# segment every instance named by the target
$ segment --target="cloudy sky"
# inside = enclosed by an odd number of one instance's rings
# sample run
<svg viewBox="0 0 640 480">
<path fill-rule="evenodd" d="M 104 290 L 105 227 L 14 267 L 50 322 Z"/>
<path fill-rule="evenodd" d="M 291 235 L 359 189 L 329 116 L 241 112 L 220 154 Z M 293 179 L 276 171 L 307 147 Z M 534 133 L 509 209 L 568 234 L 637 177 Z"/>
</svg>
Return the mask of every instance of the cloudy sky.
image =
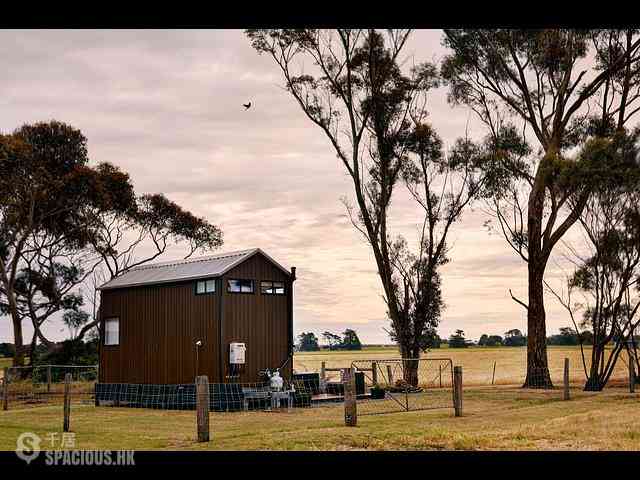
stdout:
<svg viewBox="0 0 640 480">
<path fill-rule="evenodd" d="M 387 343 L 385 311 L 371 253 L 347 219 L 339 197 L 351 194 L 350 182 L 324 134 L 308 121 L 284 89 L 276 66 L 265 56 L 257 56 L 241 30 L 184 30 L 16 31 L 4 30 L 0 32 L 0 58 L 4 69 L 0 81 L 0 131 L 7 133 L 25 123 L 54 119 L 79 127 L 88 138 L 91 161 L 110 161 L 130 173 L 138 192 L 159 192 L 224 229 L 226 251 L 260 246 L 284 265 L 298 267 L 295 307 L 295 332 L 355 329 L 366 343 Z M 500 334 L 511 328 L 527 329 L 523 310 L 510 299 L 508 289 L 526 298 L 526 267 L 498 235 L 490 235 L 482 225 L 486 217 L 478 208 L 468 213 L 452 234 L 452 262 L 442 271 L 447 306 L 439 332 L 444 337 L 460 327 L 474 340 L 483 333 Z M 472 137 L 484 134 L 467 110 L 448 107 L 444 88 L 432 94 L 429 101 L 430 120 L 448 145 L 469 127 Z M 405 51 L 412 61 L 438 61 L 444 53 L 440 30 L 415 31 Z M 393 230 L 414 239 L 420 217 L 408 197 L 400 194 L 391 211 Z M 547 303 L 549 333 L 570 323 L 564 312 L 550 298 Z M 0 319 L 0 341 L 12 341 L 12 333 L 7 317 Z M 67 334 L 56 321 L 45 330 L 52 338 L 61 339 Z M 179 258 L 184 250 L 175 246 L 163 259 Z M 247 112 L 241 105 L 249 100 L 254 106 Z"/>
</svg>

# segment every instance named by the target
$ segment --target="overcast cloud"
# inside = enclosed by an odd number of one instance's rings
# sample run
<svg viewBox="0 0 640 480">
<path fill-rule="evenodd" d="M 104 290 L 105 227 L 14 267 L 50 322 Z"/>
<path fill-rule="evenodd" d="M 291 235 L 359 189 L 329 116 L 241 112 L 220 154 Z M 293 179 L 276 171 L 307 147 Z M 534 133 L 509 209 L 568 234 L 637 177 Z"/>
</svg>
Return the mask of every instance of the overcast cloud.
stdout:
<svg viewBox="0 0 640 480">
<path fill-rule="evenodd" d="M 345 216 L 340 197 L 351 193 L 349 181 L 323 132 L 309 123 L 293 100 L 282 88 L 278 69 L 267 57 L 256 55 L 241 30 L 132 31 L 5 31 L 0 31 L 0 56 L 4 69 L 0 82 L 0 131 L 9 132 L 23 124 L 56 118 L 81 129 L 88 139 L 92 162 L 110 161 L 130 173 L 138 192 L 159 192 L 223 228 L 226 250 L 260 247 L 286 266 L 296 266 L 295 331 L 356 329 L 365 343 L 387 343 L 385 310 L 371 253 Z M 483 226 L 484 214 L 478 210 L 468 213 L 453 233 L 452 262 L 442 271 L 447 308 L 439 332 L 444 337 L 459 327 L 475 340 L 483 333 L 501 334 L 512 327 L 526 330 L 526 318 L 522 309 L 509 298 L 508 288 L 526 299 L 526 267 L 497 235 L 490 236 Z M 429 119 L 449 145 L 470 126 L 473 137 L 483 134 L 466 109 L 448 107 L 444 88 L 431 95 Z M 416 31 L 406 49 L 417 61 L 437 61 L 443 54 L 440 30 Z M 397 231 L 413 238 L 419 217 L 407 195 L 400 195 L 394 203 L 392 224 Z M 548 301 L 548 328 L 550 333 L 570 322 L 550 297 Z M 11 323 L 5 318 L 0 320 L 0 341 L 12 341 Z M 46 330 L 52 338 L 61 339 L 67 333 L 54 321 Z M 184 251 L 175 246 L 164 259 L 179 258 Z M 253 105 L 248 112 L 241 105 L 249 100 Z"/>
</svg>

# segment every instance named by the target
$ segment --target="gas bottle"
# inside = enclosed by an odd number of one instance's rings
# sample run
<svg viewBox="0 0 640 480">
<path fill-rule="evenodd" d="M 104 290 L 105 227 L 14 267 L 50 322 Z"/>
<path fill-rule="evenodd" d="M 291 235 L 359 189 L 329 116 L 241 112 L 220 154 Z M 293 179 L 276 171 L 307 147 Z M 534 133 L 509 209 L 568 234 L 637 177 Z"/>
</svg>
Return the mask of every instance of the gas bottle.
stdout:
<svg viewBox="0 0 640 480">
<path fill-rule="evenodd" d="M 283 380 L 281 376 L 280 375 L 279 371 L 275 371 L 271 377 L 270 382 L 271 389 L 275 391 L 281 391 L 283 386 Z"/>
</svg>

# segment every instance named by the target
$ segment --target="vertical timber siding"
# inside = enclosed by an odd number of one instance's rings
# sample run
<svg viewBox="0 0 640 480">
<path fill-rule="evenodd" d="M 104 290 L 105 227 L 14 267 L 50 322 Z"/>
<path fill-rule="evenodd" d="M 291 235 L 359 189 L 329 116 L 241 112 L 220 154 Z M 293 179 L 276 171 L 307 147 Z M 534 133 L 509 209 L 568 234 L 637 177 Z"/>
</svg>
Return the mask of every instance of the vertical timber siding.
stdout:
<svg viewBox="0 0 640 480">
<path fill-rule="evenodd" d="M 258 382 L 258 372 L 267 368 L 272 370 L 281 366 L 289 357 L 289 330 L 288 297 L 291 293 L 291 285 L 288 276 L 261 255 L 257 254 L 236 267 L 223 276 L 223 325 L 222 329 L 223 349 L 224 381 L 229 381 L 229 343 L 234 342 L 242 342 L 246 344 L 245 366 L 238 379 L 233 381 L 246 382 Z M 255 283 L 255 290 L 253 294 L 227 292 L 227 279 L 253 279 Z M 285 281 L 285 295 L 261 295 L 260 288 L 260 280 Z M 290 361 L 282 376 L 289 376 Z"/>
<path fill-rule="evenodd" d="M 195 295 L 193 281 L 178 284 L 149 286 L 104 291 L 102 295 L 101 314 L 102 319 L 114 316 L 120 318 L 120 344 L 116 346 L 101 345 L 100 368 L 100 381 L 106 383 L 135 383 L 158 384 L 192 383 L 197 373 L 217 380 L 219 371 L 217 346 L 219 338 L 218 294 Z M 195 344 L 198 339 L 204 344 L 200 348 L 198 372 L 196 372 L 196 348 Z"/>
<path fill-rule="evenodd" d="M 275 369 L 289 360 L 282 374 L 288 377 L 291 372 L 290 348 L 292 340 L 290 302 L 292 291 L 290 277 L 259 253 L 239 265 L 217 280 L 215 294 L 195 295 L 195 280 L 171 284 L 142 286 L 102 291 L 101 318 L 116 317 L 120 319 L 120 345 L 114 346 L 100 345 L 100 383 L 114 383 L 173 384 L 194 382 L 196 374 L 208 376 L 211 382 L 254 382 L 259 380 L 258 372 L 266 368 Z M 239 378 L 229 379 L 229 346 L 230 342 L 244 342 L 246 346 L 246 363 Z M 235 294 L 227 292 L 227 279 L 253 279 L 256 291 L 252 294 Z M 261 295 L 260 280 L 284 281 L 286 290 L 286 295 Z M 196 373 L 196 340 L 203 340 Z"/>
</svg>

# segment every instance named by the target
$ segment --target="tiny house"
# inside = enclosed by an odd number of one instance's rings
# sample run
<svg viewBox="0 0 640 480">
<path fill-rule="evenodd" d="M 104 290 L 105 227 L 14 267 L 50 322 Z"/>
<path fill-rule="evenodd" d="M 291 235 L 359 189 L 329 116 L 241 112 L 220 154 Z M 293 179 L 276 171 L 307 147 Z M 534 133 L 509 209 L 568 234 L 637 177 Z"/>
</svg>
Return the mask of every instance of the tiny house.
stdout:
<svg viewBox="0 0 640 480">
<path fill-rule="evenodd" d="M 293 285 L 295 278 L 295 267 L 287 270 L 259 248 L 195 258 L 138 266 L 100 286 L 101 296 L 100 318 L 101 324 L 99 382 L 107 384 L 179 384 L 192 383 L 197 375 L 207 375 L 211 383 L 240 383 L 261 381 L 260 370 L 281 368 L 282 377 L 289 378 L 292 370 L 293 340 Z"/>
</svg>

